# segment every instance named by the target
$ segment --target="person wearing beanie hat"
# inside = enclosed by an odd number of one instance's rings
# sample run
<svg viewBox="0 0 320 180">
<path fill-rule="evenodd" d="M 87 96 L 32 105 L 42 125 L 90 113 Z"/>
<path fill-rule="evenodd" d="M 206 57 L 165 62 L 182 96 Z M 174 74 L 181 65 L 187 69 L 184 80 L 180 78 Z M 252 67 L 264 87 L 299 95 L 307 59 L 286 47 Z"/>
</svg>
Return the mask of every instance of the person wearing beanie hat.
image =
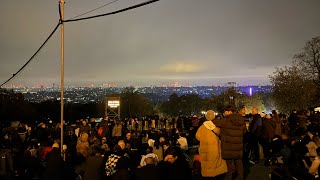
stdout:
<svg viewBox="0 0 320 180">
<path fill-rule="evenodd" d="M 204 122 L 199 128 L 196 134 L 196 139 L 201 142 L 200 143 L 199 150 L 201 166 L 201 172 L 203 177 L 215 177 L 219 175 L 223 174 L 227 172 L 227 166 L 226 161 L 222 159 L 221 152 L 220 139 L 219 137 L 220 133 L 220 129 L 216 127 L 216 125 L 211 121 L 215 119 L 215 113 L 213 110 L 209 110 L 205 115 L 207 121 Z"/>
<path fill-rule="evenodd" d="M 232 179 L 234 171 L 235 169 L 237 175 L 235 179 L 242 180 L 244 179 L 244 173 L 242 160 L 243 156 L 243 138 L 246 132 L 246 127 L 244 119 L 241 114 L 235 112 L 235 110 L 233 106 L 230 105 L 225 108 L 224 113 L 225 117 L 223 119 L 213 120 L 214 124 L 221 129 L 221 153 L 222 157 L 226 162 L 228 167 L 228 171 L 225 175 L 224 179 Z"/>
<path fill-rule="evenodd" d="M 65 174 L 64 163 L 63 159 L 61 155 L 61 152 L 59 148 L 59 144 L 58 143 L 54 143 L 52 146 L 52 150 L 51 151 L 47 153 L 46 158 L 47 165 L 46 166 L 43 175 L 44 179 L 49 180 L 65 179 L 64 178 Z"/>
<path fill-rule="evenodd" d="M 90 134 L 91 129 L 92 128 L 88 125 L 87 120 L 83 119 L 81 122 L 81 125 L 79 127 L 79 131 L 80 137 L 82 133 Z"/>
<path fill-rule="evenodd" d="M 262 130 L 262 117 L 259 113 L 259 112 L 258 108 L 254 107 L 253 109 L 252 107 L 252 119 L 249 124 L 249 132 L 250 134 L 249 138 L 249 142 L 248 146 L 252 153 L 251 154 L 250 163 L 255 164 L 259 162 L 260 158 L 260 154 L 259 141 L 261 140 Z"/>
<path fill-rule="evenodd" d="M 211 120 L 215 119 L 215 112 L 212 110 L 210 110 L 206 112 L 205 116 L 207 121 L 213 121 Z"/>
<path fill-rule="evenodd" d="M 206 120 L 203 124 L 207 129 L 211 130 L 211 131 L 215 129 L 216 127 L 214 123 L 211 121 L 215 119 L 215 112 L 212 110 L 208 110 L 210 111 L 207 111 L 205 115 L 206 119 Z"/>
<path fill-rule="evenodd" d="M 82 154 L 84 158 L 85 157 L 88 157 L 89 153 L 90 146 L 88 140 L 89 137 L 87 133 L 82 133 L 77 142 L 76 149 L 77 149 L 77 153 Z"/>
<path fill-rule="evenodd" d="M 91 155 L 87 158 L 86 162 L 83 167 L 83 179 L 85 180 L 89 179 L 87 180 L 93 179 L 91 180 L 98 179 L 96 180 L 103 179 L 103 175 L 102 172 L 104 164 L 103 165 L 104 160 L 102 156 L 101 155 L 101 150 L 100 146 L 94 145 L 91 148 Z"/>
<path fill-rule="evenodd" d="M 52 146 L 52 148 L 59 148 L 59 144 L 58 143 L 54 143 Z"/>
<path fill-rule="evenodd" d="M 265 117 L 262 122 L 262 134 L 259 143 L 261 144 L 263 151 L 264 157 L 269 158 L 271 157 L 271 153 L 270 152 L 271 148 L 271 144 L 272 140 L 275 136 L 275 132 L 276 124 L 274 120 L 272 118 L 270 114 L 266 114 Z"/>
</svg>

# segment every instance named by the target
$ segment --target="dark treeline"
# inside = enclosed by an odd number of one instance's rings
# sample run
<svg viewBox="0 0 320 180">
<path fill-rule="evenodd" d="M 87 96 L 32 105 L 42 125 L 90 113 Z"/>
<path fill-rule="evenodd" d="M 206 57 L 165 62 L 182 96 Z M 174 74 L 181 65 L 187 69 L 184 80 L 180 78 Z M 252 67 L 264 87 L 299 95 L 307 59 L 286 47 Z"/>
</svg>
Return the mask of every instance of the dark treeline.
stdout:
<svg viewBox="0 0 320 180">
<path fill-rule="evenodd" d="M 56 100 L 50 100 L 37 103 L 26 101 L 21 93 L 15 93 L 14 91 L 10 90 L 1 89 L 0 94 L 0 108 L 1 122 L 7 121 L 8 122 L 17 120 L 22 121 L 31 122 L 49 120 L 56 121 L 56 122 L 60 121 L 60 101 Z M 152 103 L 139 93 L 134 91 L 134 88 L 127 88 L 120 94 L 111 94 L 105 96 L 121 96 L 121 117 L 140 117 L 146 115 L 150 115 L 154 114 L 154 109 Z M 100 117 L 104 117 L 105 113 L 105 102 L 98 102 L 100 103 L 92 102 L 94 103 L 83 104 L 65 103 L 64 110 L 64 116 L 66 121 L 72 121 L 90 117 L 90 118 L 95 117 L 96 118 Z"/>
<path fill-rule="evenodd" d="M 231 88 L 227 91 L 219 95 L 213 95 L 209 98 L 202 98 L 196 94 L 190 94 L 179 96 L 176 94 L 172 94 L 167 101 L 156 103 L 152 103 L 152 101 L 137 91 L 132 87 L 127 87 L 119 94 L 106 94 L 106 97 L 121 97 L 120 104 L 121 119 L 132 117 L 139 117 L 151 115 L 171 116 L 188 115 L 197 115 L 201 114 L 201 111 L 205 111 L 209 109 L 213 109 L 217 112 L 221 112 L 222 108 L 228 104 L 232 104 L 239 107 L 242 106 L 256 106 L 262 109 L 266 109 L 264 105 L 266 100 L 262 100 L 262 96 L 258 94 L 251 97 L 238 93 L 235 89 Z M 43 121 L 51 120 L 55 122 L 60 122 L 60 101 L 54 100 L 50 100 L 37 103 L 26 101 L 21 93 L 15 93 L 11 90 L 6 90 L 2 89 L 0 95 L 0 107 L 1 121 L 4 122 L 16 121 L 16 120 L 28 122 Z M 105 102 L 92 103 L 84 104 L 65 103 L 64 116 L 66 121 L 73 121 L 86 118 L 97 118 L 105 116 Z M 263 96 L 268 98 L 268 95 Z"/>
</svg>

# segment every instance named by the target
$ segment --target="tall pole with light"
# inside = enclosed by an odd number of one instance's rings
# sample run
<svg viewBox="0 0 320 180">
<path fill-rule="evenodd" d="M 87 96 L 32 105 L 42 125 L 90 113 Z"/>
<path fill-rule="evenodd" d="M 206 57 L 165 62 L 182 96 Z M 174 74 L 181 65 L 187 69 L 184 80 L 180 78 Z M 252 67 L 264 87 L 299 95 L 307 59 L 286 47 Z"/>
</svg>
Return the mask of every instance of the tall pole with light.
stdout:
<svg viewBox="0 0 320 180">
<path fill-rule="evenodd" d="M 61 110 L 61 114 L 60 118 L 61 122 L 60 121 L 61 125 L 61 154 L 62 154 L 64 159 L 65 159 L 64 152 L 63 144 L 64 144 L 63 140 L 64 130 L 63 125 L 64 127 L 64 21 L 64 5 L 65 1 L 63 0 L 60 1 L 61 12 L 60 16 L 61 20 L 60 19 L 61 23 L 61 80 L 60 87 L 61 95 L 60 93 Z"/>
</svg>

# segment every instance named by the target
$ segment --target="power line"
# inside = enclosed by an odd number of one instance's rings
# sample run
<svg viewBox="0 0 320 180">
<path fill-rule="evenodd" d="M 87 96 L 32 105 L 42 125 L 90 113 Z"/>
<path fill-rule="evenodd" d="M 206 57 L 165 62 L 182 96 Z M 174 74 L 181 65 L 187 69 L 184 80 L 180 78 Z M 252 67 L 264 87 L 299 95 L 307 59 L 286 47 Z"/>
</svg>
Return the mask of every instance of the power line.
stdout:
<svg viewBox="0 0 320 180">
<path fill-rule="evenodd" d="M 84 20 L 91 19 L 99 17 L 111 15 L 116 14 L 127 11 L 140 7 L 153 3 L 158 1 L 160 0 L 152 0 L 148 1 L 132 6 L 119 10 L 103 14 L 92 16 L 81 18 L 75 19 L 71 19 L 63 21 L 64 22 L 72 22 Z"/>
<path fill-rule="evenodd" d="M 7 80 L 3 82 L 0 86 L 1 87 L 8 83 L 10 81 L 15 77 L 30 63 L 36 56 L 48 41 L 53 35 L 56 31 L 60 25 L 61 23 L 59 22 L 51 33 L 40 47 L 32 56 L 20 69 Z"/>
<path fill-rule="evenodd" d="M 67 20 L 75 19 L 76 18 L 84 15 L 92 12 L 102 8 L 106 6 L 110 5 L 120 0 L 114 0 L 101 6 L 91 10 L 78 15 L 73 17 Z"/>
<path fill-rule="evenodd" d="M 84 20 L 91 19 L 99 17 L 111 15 L 116 14 L 134 9 L 140 7 L 153 3 L 158 1 L 160 0 L 151 0 L 132 6 L 119 10 L 103 14 L 92 16 L 81 18 L 75 19 L 71 19 L 63 21 L 61 20 L 61 16 L 59 22 L 51 33 L 40 47 L 31 57 L 20 69 L 7 80 L 2 83 L 1 82 L 0 88 L 6 84 L 10 81 L 20 73 L 36 56 L 57 30 L 61 23 L 68 22 L 72 22 Z M 109 3 L 110 4 L 115 2 L 119 0 L 115 0 Z M 78 15 L 78 16 L 82 16 L 84 14 L 90 13 L 88 12 L 86 13 L 84 13 L 82 15 Z M 59 8 L 59 14 L 61 14 L 60 9 L 60 5 Z M 91 12 L 93 11 L 95 10 L 91 10 Z M 97 9 L 96 7 L 95 11 Z M 101 8 L 100 6 L 99 8 Z"/>
</svg>

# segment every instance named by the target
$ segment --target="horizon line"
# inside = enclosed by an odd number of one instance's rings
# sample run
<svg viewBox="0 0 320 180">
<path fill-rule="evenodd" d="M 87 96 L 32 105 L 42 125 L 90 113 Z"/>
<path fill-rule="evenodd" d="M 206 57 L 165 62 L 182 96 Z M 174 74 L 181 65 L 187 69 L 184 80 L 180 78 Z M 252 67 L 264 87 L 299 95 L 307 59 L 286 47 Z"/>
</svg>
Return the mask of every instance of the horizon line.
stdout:
<svg viewBox="0 0 320 180">
<path fill-rule="evenodd" d="M 254 85 L 238 85 L 234 86 L 226 85 L 202 85 L 188 86 L 184 85 L 178 86 L 159 86 L 155 85 L 143 86 L 132 85 L 124 86 L 100 86 L 102 85 L 97 86 L 93 86 L 89 85 L 90 86 L 86 86 L 80 85 L 82 86 L 72 85 L 65 85 L 65 88 L 126 88 L 130 87 L 139 88 L 149 87 L 166 88 L 172 88 L 189 87 L 189 88 L 196 87 L 246 87 L 265 86 L 273 86 L 270 84 L 258 84 Z M 53 87 L 45 86 L 13 86 L 9 87 L 4 87 L 1 89 L 11 89 L 28 88 L 40 89 L 39 88 L 47 89 L 51 88 L 60 89 L 60 86 Z"/>
</svg>

